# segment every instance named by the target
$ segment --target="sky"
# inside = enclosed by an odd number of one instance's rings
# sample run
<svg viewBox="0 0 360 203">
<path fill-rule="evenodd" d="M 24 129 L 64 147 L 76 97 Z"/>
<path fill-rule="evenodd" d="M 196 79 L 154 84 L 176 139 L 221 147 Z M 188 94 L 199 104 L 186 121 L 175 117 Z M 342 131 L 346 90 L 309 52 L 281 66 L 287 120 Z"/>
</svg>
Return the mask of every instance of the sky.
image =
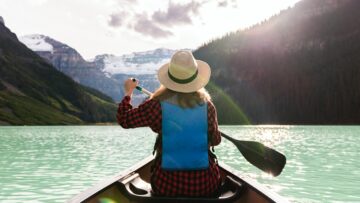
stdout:
<svg viewBox="0 0 360 203">
<path fill-rule="evenodd" d="M 279 12 L 292 6 L 300 0 L 0 0 L 0 15 L 4 18 L 6 26 L 19 36 L 30 34 L 41 34 L 49 36 L 74 48 L 86 59 L 90 59 L 100 54 L 108 54 L 121 55 L 133 52 L 150 50 L 158 48 L 183 49 L 195 49 L 205 43 L 231 32 L 248 27 L 264 20 Z"/>
</svg>

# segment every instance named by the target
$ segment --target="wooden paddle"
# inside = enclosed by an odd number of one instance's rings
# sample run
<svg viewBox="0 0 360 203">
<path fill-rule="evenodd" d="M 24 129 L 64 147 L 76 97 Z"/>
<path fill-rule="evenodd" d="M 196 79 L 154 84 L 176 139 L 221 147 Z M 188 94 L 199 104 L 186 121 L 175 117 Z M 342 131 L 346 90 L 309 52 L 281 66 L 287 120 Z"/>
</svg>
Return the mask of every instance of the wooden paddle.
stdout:
<svg viewBox="0 0 360 203">
<path fill-rule="evenodd" d="M 286 163 L 286 157 L 279 152 L 275 150 L 265 146 L 259 142 L 251 141 L 243 141 L 235 139 L 221 132 L 221 136 L 227 139 L 235 145 L 247 161 L 258 168 L 263 171 L 271 174 L 274 176 L 278 176 L 282 171 Z M 136 89 L 150 96 L 153 94 L 151 92 L 137 85 Z"/>
</svg>

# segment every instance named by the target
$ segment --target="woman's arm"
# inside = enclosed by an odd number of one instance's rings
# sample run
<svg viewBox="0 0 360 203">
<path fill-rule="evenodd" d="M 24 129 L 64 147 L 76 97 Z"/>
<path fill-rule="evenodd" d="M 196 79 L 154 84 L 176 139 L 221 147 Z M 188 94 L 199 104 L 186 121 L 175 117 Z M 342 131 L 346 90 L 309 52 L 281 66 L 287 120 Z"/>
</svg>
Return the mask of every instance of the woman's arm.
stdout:
<svg viewBox="0 0 360 203">
<path fill-rule="evenodd" d="M 208 102 L 208 126 L 209 142 L 211 146 L 215 146 L 219 144 L 221 141 L 221 136 L 220 132 L 218 128 L 217 114 L 216 109 L 212 102 Z"/>
<path fill-rule="evenodd" d="M 134 128 L 139 127 L 150 126 L 154 122 L 155 118 L 161 115 L 161 108 L 159 102 L 153 100 L 149 100 L 138 106 L 138 108 L 133 108 L 131 104 L 131 97 L 134 90 L 138 84 L 138 81 L 132 78 L 128 78 L 124 83 L 125 96 L 119 105 L 117 113 L 117 120 L 119 124 L 124 128 Z"/>
<path fill-rule="evenodd" d="M 158 101 L 153 100 L 149 100 L 138 106 L 140 107 L 136 108 L 133 108 L 130 102 L 131 102 L 131 97 L 129 96 L 125 96 L 119 105 L 117 113 L 117 120 L 119 124 L 120 125 L 124 128 L 132 128 L 149 126 L 157 119 L 153 119 L 157 117 L 161 114 L 160 108 L 160 105 Z"/>
</svg>

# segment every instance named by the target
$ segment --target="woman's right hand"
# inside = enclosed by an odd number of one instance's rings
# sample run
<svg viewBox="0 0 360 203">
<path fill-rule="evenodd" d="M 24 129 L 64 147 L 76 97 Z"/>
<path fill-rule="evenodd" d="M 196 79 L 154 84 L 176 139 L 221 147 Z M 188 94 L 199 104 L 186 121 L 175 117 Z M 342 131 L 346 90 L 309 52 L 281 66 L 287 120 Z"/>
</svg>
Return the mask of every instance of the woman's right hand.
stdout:
<svg viewBox="0 0 360 203">
<path fill-rule="evenodd" d="M 138 84 L 138 80 L 136 80 L 133 78 L 128 78 L 124 83 L 125 96 L 131 96 L 133 92 L 133 91 L 136 87 Z"/>
</svg>

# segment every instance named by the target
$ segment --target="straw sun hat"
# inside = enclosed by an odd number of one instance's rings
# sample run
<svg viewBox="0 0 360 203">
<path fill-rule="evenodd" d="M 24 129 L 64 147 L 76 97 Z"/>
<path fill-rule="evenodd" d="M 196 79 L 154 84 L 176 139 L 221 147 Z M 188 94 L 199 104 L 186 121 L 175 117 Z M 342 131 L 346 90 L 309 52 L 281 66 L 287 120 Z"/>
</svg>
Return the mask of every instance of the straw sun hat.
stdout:
<svg viewBox="0 0 360 203">
<path fill-rule="evenodd" d="M 210 78 L 211 72 L 210 66 L 205 62 L 200 60 L 196 60 L 190 51 L 177 51 L 172 57 L 169 63 L 167 63 L 161 66 L 158 72 L 158 78 L 161 84 L 167 88 L 174 91 L 186 93 L 194 92 L 204 87 L 208 83 Z"/>
</svg>

